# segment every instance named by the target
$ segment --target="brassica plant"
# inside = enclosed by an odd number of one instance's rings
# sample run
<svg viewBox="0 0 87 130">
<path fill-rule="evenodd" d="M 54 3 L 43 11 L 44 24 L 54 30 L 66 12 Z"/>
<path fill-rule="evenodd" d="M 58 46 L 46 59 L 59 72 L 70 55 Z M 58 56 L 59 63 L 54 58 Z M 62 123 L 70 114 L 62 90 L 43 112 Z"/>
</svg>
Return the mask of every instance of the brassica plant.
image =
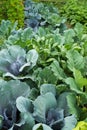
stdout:
<svg viewBox="0 0 87 130">
<path fill-rule="evenodd" d="M 16 106 L 18 110 L 21 114 L 22 121 L 23 120 L 25 120 L 25 124 L 24 127 L 25 129 L 25 125 L 27 129 L 32 130 L 33 127 L 33 130 L 38 130 L 40 128 L 42 130 L 48 128 L 50 130 L 66 130 L 67 127 L 70 130 L 75 127 L 77 121 L 76 120 L 75 116 L 70 116 L 70 114 L 66 117 L 64 113 L 64 112 L 66 108 L 63 109 L 58 107 L 58 103 L 57 103 L 60 99 L 57 101 L 56 97 L 58 96 L 56 93 L 56 91 L 54 85 L 50 84 L 43 84 L 42 86 L 41 84 L 40 91 L 40 95 L 38 96 L 37 97 L 34 101 L 29 99 L 30 98 L 26 98 L 22 96 L 18 97 L 16 101 Z M 70 123 L 69 125 L 68 127 L 68 123 Z M 67 111 L 69 112 L 68 109 Z M 71 118 L 71 122 L 70 120 Z M 65 96 L 65 93 L 64 94 Z"/>
<path fill-rule="evenodd" d="M 11 21 L 7 20 L 2 20 L 0 26 L 0 47 L 1 49 L 4 45 L 4 41 L 8 39 L 9 36 L 15 32 L 16 32 L 17 24 L 17 22 L 14 23 L 14 25 Z"/>
<path fill-rule="evenodd" d="M 18 123 L 20 118 L 18 117 L 20 116 L 16 106 L 16 99 L 20 96 L 27 97 L 29 96 L 30 88 L 26 83 L 21 82 L 18 80 L 11 80 L 7 82 L 8 81 L 0 80 L 0 98 L 1 96 L 0 101 L 0 129 L 3 129 L 7 130 L 12 127 L 15 123 Z"/>
<path fill-rule="evenodd" d="M 37 96 L 36 99 L 32 100 L 29 98 L 30 92 L 31 91 L 29 86 L 25 83 L 21 82 L 18 80 L 14 80 L 8 81 L 0 80 L 0 96 L 3 98 L 0 98 L 0 129 L 11 130 L 23 130 L 27 129 L 32 130 L 37 130 L 40 128 L 41 130 L 45 129 L 44 130 L 48 129 L 51 130 L 67 130 L 65 129 L 73 130 L 71 129 L 75 127 L 77 121 L 74 115 L 70 115 L 72 114 L 72 112 L 69 114 L 68 115 L 68 116 L 64 114 L 66 107 L 63 108 L 63 109 L 58 106 L 58 102 L 61 100 L 57 98 L 59 97 L 56 92 L 55 86 L 51 84 L 44 84 L 40 86 L 40 95 Z M 65 93 L 61 93 L 64 95 L 65 95 Z M 67 110 L 68 114 L 69 112 L 68 110 Z M 68 107 L 66 108 L 69 109 Z M 64 103 L 63 105 L 65 105 Z"/>
<path fill-rule="evenodd" d="M 10 46 L 5 49 L 2 49 L 0 52 L 0 71 L 6 75 L 4 76 L 10 76 L 14 78 L 16 77 L 14 76 L 19 76 L 21 73 L 23 76 L 23 72 L 26 67 L 25 74 L 27 73 L 28 74 L 30 69 L 32 69 L 36 64 L 38 58 L 38 54 L 37 54 L 36 50 L 33 49 L 29 51 L 26 53 L 26 51 L 19 46 L 13 45 L 15 46 Z"/>
<path fill-rule="evenodd" d="M 48 28 L 46 27 L 53 29 L 57 27 L 62 31 L 63 30 L 66 28 L 65 23 L 65 22 L 64 18 L 60 17 L 59 13 L 57 8 L 53 7 L 53 5 L 51 4 L 48 5 L 46 4 L 34 2 L 31 0 L 25 0 L 24 4 L 25 8 L 25 25 L 26 27 L 30 27 L 34 29 L 34 31 L 37 31 L 40 26 L 41 28 L 41 26 L 45 28 Z"/>
</svg>

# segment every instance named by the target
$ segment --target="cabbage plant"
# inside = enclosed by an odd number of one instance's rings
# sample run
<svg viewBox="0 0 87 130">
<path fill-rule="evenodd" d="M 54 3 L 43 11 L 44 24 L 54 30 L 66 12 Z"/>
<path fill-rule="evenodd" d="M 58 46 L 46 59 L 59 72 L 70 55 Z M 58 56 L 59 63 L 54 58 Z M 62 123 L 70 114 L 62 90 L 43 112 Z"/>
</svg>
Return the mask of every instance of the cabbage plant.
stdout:
<svg viewBox="0 0 87 130">
<path fill-rule="evenodd" d="M 23 77 L 25 73 L 26 74 L 30 74 L 28 72 L 35 66 L 38 58 L 38 54 L 35 49 L 30 50 L 27 52 L 22 48 L 19 46 L 15 45 L 13 46 L 9 46 L 5 49 L 2 49 L 0 52 L 0 70 L 4 75 L 5 76 L 10 76 L 14 78 L 16 78 L 16 77 L 21 75 L 21 73 Z"/>
<path fill-rule="evenodd" d="M 0 80 L 0 98 L 1 96 L 0 101 L 0 129 L 7 130 L 11 128 L 11 126 L 12 128 L 14 124 L 19 122 L 20 120 L 19 113 L 16 106 L 16 100 L 19 96 L 28 97 L 30 91 L 30 87 L 25 83 L 21 82 L 18 80 L 11 80 L 7 82 L 8 81 Z M 16 130 L 16 128 L 14 129 Z M 22 122 L 21 123 L 22 125 Z"/>
<path fill-rule="evenodd" d="M 57 96 L 56 91 L 54 85 L 50 84 L 43 84 L 42 86 L 41 84 L 40 91 L 40 95 L 34 100 L 32 100 L 28 98 L 21 96 L 17 98 L 16 102 L 16 106 L 21 115 L 21 119 L 25 121 L 25 123 L 23 127 L 22 126 L 23 130 L 27 129 L 32 130 L 40 130 L 38 129 L 44 130 L 48 129 L 49 130 L 68 130 L 66 129 L 72 130 L 75 126 L 77 122 L 77 121 L 74 115 L 69 114 L 69 108 L 67 107 L 68 114 L 67 115 L 69 116 L 65 116 L 64 112 L 66 108 L 66 105 L 64 109 L 62 109 L 58 107 L 58 103 L 60 99 L 57 101 L 58 94 Z M 12 128 L 11 130 L 13 130 Z"/>
<path fill-rule="evenodd" d="M 24 4 L 25 8 L 25 25 L 26 27 L 30 27 L 35 30 L 33 31 L 36 32 L 37 32 L 39 28 L 40 27 L 49 28 L 47 29 L 51 30 L 49 29 L 54 30 L 54 28 L 59 28 L 59 29 L 61 33 L 64 29 L 65 30 L 66 27 L 65 22 L 66 20 L 64 18 L 60 17 L 59 13 L 57 8 L 53 7 L 54 6 L 50 4 L 50 5 L 45 4 L 41 3 L 37 3 L 31 0 L 25 0 Z"/>
<path fill-rule="evenodd" d="M 31 91 L 29 86 L 25 83 L 18 80 L 12 80 L 8 81 L 0 80 L 0 97 L 3 97 L 1 98 L 0 99 L 0 129 L 11 130 L 39 130 L 37 129 L 46 130 L 68 130 L 66 129 L 72 130 L 75 126 L 77 122 L 77 121 L 74 115 L 71 115 L 73 114 L 69 112 L 69 108 L 65 106 L 64 108 L 60 108 L 58 105 L 59 100 L 61 100 L 57 97 L 59 97 L 56 92 L 55 86 L 51 84 L 44 84 L 40 86 L 40 95 L 39 95 L 33 100 L 32 100 L 29 98 L 30 92 Z M 64 112 L 67 108 L 68 109 L 67 112 L 69 114 L 65 115 Z M 61 94 L 65 95 L 65 92 Z M 65 105 L 62 101 L 61 104 L 63 104 Z"/>
</svg>

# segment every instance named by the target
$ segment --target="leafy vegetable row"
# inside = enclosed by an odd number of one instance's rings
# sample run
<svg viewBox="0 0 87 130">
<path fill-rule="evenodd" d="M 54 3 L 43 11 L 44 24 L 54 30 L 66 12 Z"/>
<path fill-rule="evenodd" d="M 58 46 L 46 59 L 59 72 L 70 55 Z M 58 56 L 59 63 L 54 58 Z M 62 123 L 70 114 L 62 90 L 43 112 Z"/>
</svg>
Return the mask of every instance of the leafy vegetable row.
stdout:
<svg viewBox="0 0 87 130">
<path fill-rule="evenodd" d="M 18 80 L 12 80 L 8 81 L 0 80 L 0 96 L 3 98 L 0 98 L 0 128 L 8 130 L 7 129 L 11 130 L 15 129 L 19 130 L 23 130 L 27 129 L 32 130 L 42 129 L 57 130 L 62 130 L 71 129 L 75 127 L 77 121 L 74 115 L 70 116 L 70 112 L 67 110 L 69 110 L 66 105 L 64 107 L 64 104 L 61 104 L 60 99 L 65 97 L 65 102 L 67 101 L 66 96 L 70 94 L 65 92 L 58 96 L 56 92 L 55 86 L 51 84 L 44 84 L 40 86 L 40 95 L 39 95 L 34 99 L 36 100 L 31 99 L 32 94 L 32 90 L 30 87 L 32 86 L 30 86 L 25 83 Z"/>
<path fill-rule="evenodd" d="M 45 130 L 78 130 L 80 126 L 85 128 L 87 124 L 86 117 L 87 119 L 87 34 L 83 34 L 83 26 L 78 22 L 73 29 L 69 29 L 64 24 L 60 22 L 61 27 L 57 26 L 55 29 L 51 29 L 48 25 L 45 29 L 45 26 L 38 26 L 36 32 L 31 26 L 24 29 L 17 30 L 17 23 L 13 24 L 9 21 L 3 20 L 0 27 L 1 46 L 0 51 L 0 111 L 0 129 L 11 130 L 40 130 L 38 129 Z M 38 6 L 45 8 L 49 11 L 49 8 L 38 4 Z M 35 8 L 35 3 L 31 3 L 31 8 Z M 75 127 L 78 121 L 79 122 L 76 128 Z M 55 11 L 53 7 L 53 15 Z M 39 10 L 37 7 L 37 13 Z M 27 2 L 26 6 L 29 4 Z M 30 1 L 28 1 L 30 5 Z M 30 19 L 30 13 L 29 17 Z"/>
</svg>

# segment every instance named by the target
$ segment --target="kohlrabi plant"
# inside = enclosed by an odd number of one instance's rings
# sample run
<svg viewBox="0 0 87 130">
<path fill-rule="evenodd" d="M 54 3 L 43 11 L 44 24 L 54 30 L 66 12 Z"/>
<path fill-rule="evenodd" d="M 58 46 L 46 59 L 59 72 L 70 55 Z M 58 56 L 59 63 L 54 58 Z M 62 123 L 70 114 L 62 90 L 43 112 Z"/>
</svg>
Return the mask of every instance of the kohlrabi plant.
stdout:
<svg viewBox="0 0 87 130">
<path fill-rule="evenodd" d="M 24 75 L 29 74 L 29 72 L 36 64 L 38 58 L 38 54 L 35 49 L 30 50 L 27 52 L 22 48 L 19 46 L 13 45 L 15 46 L 9 46 L 5 49 L 2 49 L 0 52 L 0 73 L 1 71 L 4 75 L 5 76 L 10 76 L 14 78 L 16 78 L 16 77 L 21 75 L 22 73 L 22 76 L 26 76 Z"/>
</svg>

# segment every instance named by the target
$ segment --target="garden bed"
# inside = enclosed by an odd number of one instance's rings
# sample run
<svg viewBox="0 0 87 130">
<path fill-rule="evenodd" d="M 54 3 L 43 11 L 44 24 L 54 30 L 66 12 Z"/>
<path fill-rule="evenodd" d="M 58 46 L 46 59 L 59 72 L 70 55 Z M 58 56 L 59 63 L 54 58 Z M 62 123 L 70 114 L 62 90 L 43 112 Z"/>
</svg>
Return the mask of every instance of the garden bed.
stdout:
<svg viewBox="0 0 87 130">
<path fill-rule="evenodd" d="M 87 35 L 84 30 L 84 26 L 78 22 L 72 27 L 67 26 L 67 20 L 63 17 L 61 17 L 59 12 L 57 8 L 56 8 L 51 4 L 36 3 L 29 0 L 26 0 L 24 9 L 25 13 L 25 27 L 21 28 L 18 28 L 17 22 L 13 23 L 8 20 L 2 20 L 0 27 L 0 98 L 0 129 L 3 130 L 77 130 L 81 129 L 82 130 L 86 130 L 87 126 Z"/>
</svg>

